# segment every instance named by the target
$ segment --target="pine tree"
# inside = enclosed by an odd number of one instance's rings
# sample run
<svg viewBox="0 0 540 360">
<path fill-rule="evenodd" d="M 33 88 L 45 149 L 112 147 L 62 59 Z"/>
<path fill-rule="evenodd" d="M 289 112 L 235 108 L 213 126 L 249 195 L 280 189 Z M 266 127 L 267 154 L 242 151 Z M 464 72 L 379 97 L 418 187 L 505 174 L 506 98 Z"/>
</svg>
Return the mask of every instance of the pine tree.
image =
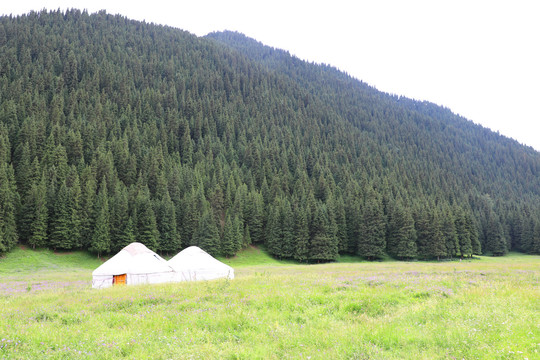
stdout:
<svg viewBox="0 0 540 360">
<path fill-rule="evenodd" d="M 459 243 L 459 252 L 461 257 L 471 257 L 473 252 L 471 240 L 471 234 L 467 226 L 467 220 L 465 215 L 463 211 L 460 212 L 456 217 L 455 223 L 456 231 Z"/>
<path fill-rule="evenodd" d="M 446 240 L 443 235 L 441 228 L 441 222 L 439 214 L 437 210 L 434 210 L 429 217 L 430 221 L 429 233 L 428 254 L 429 257 L 437 258 L 439 261 L 441 257 L 447 257 Z"/>
<path fill-rule="evenodd" d="M 100 189 L 96 199 L 94 210 L 94 214 L 95 222 L 90 244 L 89 251 L 96 253 L 100 258 L 100 255 L 109 252 L 111 244 L 110 233 L 110 219 L 107 188 L 105 180 L 103 180 L 100 185 Z"/>
<path fill-rule="evenodd" d="M 180 235 L 177 231 L 176 226 L 176 213 L 174 204 L 170 198 L 168 191 L 167 190 L 162 200 L 157 203 L 157 228 L 160 235 L 159 242 L 159 250 L 166 253 L 170 253 L 177 252 L 181 247 L 181 242 Z"/>
<path fill-rule="evenodd" d="M 319 203 L 317 206 L 312 225 L 312 236 L 310 240 L 310 251 L 309 256 L 310 260 L 321 261 L 335 261 L 338 257 L 338 245 L 335 236 L 332 236 L 330 228 L 330 221 L 327 209 L 325 205 Z"/>
<path fill-rule="evenodd" d="M 430 222 L 428 211 L 424 208 L 418 210 L 414 219 L 415 223 L 415 228 L 417 235 L 417 249 L 419 257 L 425 259 L 430 257 L 429 246 L 430 240 L 431 242 Z"/>
<path fill-rule="evenodd" d="M 382 208 L 380 202 L 375 199 L 368 199 L 363 211 L 361 233 L 358 241 L 357 254 L 370 260 L 379 259 L 383 257 L 386 249 L 385 230 L 386 225 Z"/>
<path fill-rule="evenodd" d="M 68 54 L 67 60 L 64 66 L 63 77 L 66 85 L 70 91 L 74 90 L 78 82 L 78 74 L 77 70 L 78 64 L 74 53 L 71 49 Z"/>
<path fill-rule="evenodd" d="M 536 254 L 540 254 L 540 222 L 536 221 L 533 231 L 533 235 L 530 249 L 531 249 L 530 253 Z"/>
<path fill-rule="evenodd" d="M 237 239 L 235 243 L 236 247 L 235 250 L 235 254 L 241 249 L 246 246 L 244 242 L 244 224 L 242 220 L 239 216 L 235 215 L 233 219 L 233 225 L 235 234 L 235 238 Z"/>
<path fill-rule="evenodd" d="M 28 221 L 25 226 L 28 226 L 28 236 L 27 241 L 30 246 L 35 249 L 37 247 L 43 247 L 47 244 L 48 236 L 47 238 L 48 211 L 46 201 L 46 188 L 47 188 L 45 176 L 42 176 L 41 180 L 38 184 L 33 184 L 30 190 L 26 205 L 27 209 L 26 211 L 29 216 Z"/>
<path fill-rule="evenodd" d="M 252 243 L 249 226 L 247 223 L 244 228 L 243 226 L 243 237 L 242 235 L 243 243 L 243 248 L 245 248 L 252 244 Z M 240 221 L 239 223 L 238 229 L 240 233 L 242 229 L 242 227 Z"/>
<path fill-rule="evenodd" d="M 236 230 L 233 224 L 232 218 L 230 214 L 227 214 L 224 228 L 224 232 L 223 239 L 221 245 L 222 255 L 228 258 L 233 257 L 236 253 L 236 248 L 235 244 L 237 240 L 236 237 Z"/>
<path fill-rule="evenodd" d="M 136 242 L 136 238 L 135 231 L 136 231 L 135 224 L 131 215 L 128 219 L 127 223 L 120 239 L 119 240 L 118 245 L 120 246 L 124 245 L 123 246 L 122 248 L 134 242 Z"/>
<path fill-rule="evenodd" d="M 16 223 L 16 213 L 19 201 L 18 194 L 16 190 L 16 186 L 14 174 L 12 166 L 4 163 L 5 164 L 0 164 L 0 253 L 4 253 L 9 251 L 18 243 L 18 235 Z"/>
<path fill-rule="evenodd" d="M 73 249 L 73 242 L 70 235 L 71 227 L 71 214 L 69 202 L 70 202 L 69 195 L 69 191 L 64 180 L 61 185 L 56 195 L 54 203 L 52 217 L 50 223 L 49 245 L 54 249 Z"/>
<path fill-rule="evenodd" d="M 251 239 L 253 243 L 264 243 L 264 230 L 263 226 L 264 218 L 264 205 L 263 198 L 261 194 L 257 192 L 251 192 L 249 195 L 249 199 L 247 204 L 248 208 L 247 224 L 245 225 L 249 226 L 249 232 Z"/>
<path fill-rule="evenodd" d="M 338 242 L 338 248 L 340 253 L 348 252 L 349 248 L 347 231 L 348 225 L 346 219 L 345 205 L 342 197 L 341 196 L 336 199 L 335 210 L 336 235 Z"/>
<path fill-rule="evenodd" d="M 22 146 L 19 145 L 14 156 L 18 157 L 17 161 L 16 174 L 16 178 L 17 188 L 20 195 L 22 199 L 25 199 L 27 193 L 34 182 L 38 181 L 37 177 L 39 174 L 34 172 L 32 157 L 29 145 L 26 141 Z"/>
<path fill-rule="evenodd" d="M 530 254 L 534 252 L 534 230 L 536 226 L 537 221 L 533 217 L 529 215 L 524 220 L 523 228 L 522 243 L 522 250 L 525 252 Z"/>
<path fill-rule="evenodd" d="M 281 225 L 280 210 L 279 203 L 276 201 L 273 206 L 270 207 L 269 212 L 268 221 L 266 229 L 266 240 L 265 244 L 268 252 L 272 255 L 280 258 L 282 253 L 282 232 Z"/>
<path fill-rule="evenodd" d="M 0 165 L 5 164 L 11 163 L 11 145 L 8 134 L 8 130 L 2 121 L 0 121 Z M 1 111 L 0 114 L 1 116 Z"/>
<path fill-rule="evenodd" d="M 194 238 L 202 213 L 204 209 L 210 207 L 210 206 L 204 195 L 204 191 L 200 183 L 197 188 L 192 188 L 190 193 L 184 200 L 184 211 L 181 230 L 182 228 L 181 238 L 185 245 L 197 245 Z"/>
<path fill-rule="evenodd" d="M 523 231 L 524 223 L 523 218 L 520 212 L 516 211 L 513 215 L 513 217 L 511 220 L 510 229 L 511 245 L 511 249 L 522 250 L 523 236 Z"/>
<path fill-rule="evenodd" d="M 465 225 L 468 232 L 471 243 L 471 248 L 472 254 L 479 255 L 483 254 L 482 253 L 482 248 L 479 239 L 478 231 L 476 225 L 475 226 L 472 216 L 473 215 L 467 214 L 465 216 Z"/>
<path fill-rule="evenodd" d="M 281 202 L 279 211 L 280 213 L 279 217 L 281 226 L 281 253 L 280 257 L 289 259 L 293 258 L 295 252 L 294 233 L 294 220 L 293 215 L 289 201 L 285 199 Z"/>
<path fill-rule="evenodd" d="M 193 147 L 192 140 L 190 134 L 190 130 L 189 125 L 186 120 L 185 123 L 185 129 L 181 138 L 180 147 L 181 154 L 182 158 L 182 163 L 186 165 L 191 166 L 192 162 L 193 152 Z"/>
<path fill-rule="evenodd" d="M 153 251 L 157 251 L 159 242 L 159 234 L 157 227 L 155 215 L 150 198 L 149 188 L 146 185 L 138 194 L 136 200 L 136 237 L 137 241 L 143 244 Z"/>
<path fill-rule="evenodd" d="M 83 248 L 88 248 L 91 246 L 91 242 L 95 221 L 96 192 L 97 186 L 96 180 L 89 167 L 88 167 L 83 170 L 81 178 L 84 179 L 82 188 L 81 201 L 81 232 L 80 230 L 82 244 Z"/>
<path fill-rule="evenodd" d="M 8 139 L 11 144 L 15 144 L 15 139 L 18 127 L 19 127 L 19 119 L 17 113 L 17 103 L 13 100 L 8 100 L 3 103 L 0 113 L 0 123 L 5 124 L 8 136 L 10 137 Z"/>
<path fill-rule="evenodd" d="M 361 234 L 362 216 L 362 208 L 360 200 L 358 197 L 354 197 L 354 198 L 350 200 L 346 207 L 346 213 L 347 235 L 348 241 L 347 252 L 353 254 L 357 253 L 358 245 Z"/>
<path fill-rule="evenodd" d="M 453 214 L 449 211 L 446 211 L 443 216 L 441 227 L 442 236 L 444 240 L 446 247 L 447 256 L 451 258 L 459 253 L 459 242 L 458 237 L 456 232 L 455 221 Z"/>
<path fill-rule="evenodd" d="M 238 185 L 236 193 L 234 197 L 234 202 L 232 208 L 233 211 L 236 217 L 237 215 L 244 224 L 246 220 L 248 195 L 247 185 L 243 184 L 239 186 Z"/>
<path fill-rule="evenodd" d="M 195 244 L 213 256 L 217 256 L 220 255 L 220 241 L 219 232 L 212 213 L 207 207 L 203 212 L 201 217 L 196 231 L 194 235 Z"/>
<path fill-rule="evenodd" d="M 308 260 L 309 252 L 309 232 L 307 215 L 305 209 L 305 208 L 298 206 L 294 214 L 294 240 L 295 246 L 294 259 L 301 262 L 304 262 Z"/>
<path fill-rule="evenodd" d="M 417 254 L 416 241 L 416 231 L 414 227 L 414 221 L 411 213 L 404 208 L 402 204 L 396 204 L 393 208 L 390 222 L 388 228 L 388 235 L 387 252 L 394 257 L 401 259 L 411 259 L 415 258 Z"/>
<path fill-rule="evenodd" d="M 494 214 L 489 214 L 491 215 L 488 220 L 488 225 L 486 233 L 486 250 L 492 253 L 493 256 L 501 256 L 507 254 L 506 242 L 504 236 L 503 229 L 499 219 L 496 218 Z M 475 253 L 474 250 L 473 248 L 473 253 Z"/>
<path fill-rule="evenodd" d="M 28 242 L 30 235 L 30 228 L 35 216 L 35 212 L 34 211 L 36 206 L 35 201 L 35 192 L 33 195 L 31 192 L 32 187 L 36 187 L 39 183 L 41 178 L 39 175 L 34 177 L 30 180 L 24 175 L 25 181 L 25 186 L 27 189 L 22 197 L 21 206 L 18 218 L 18 229 L 19 239 L 23 242 Z M 43 195 L 44 197 L 46 193 L 46 186 Z M 38 172 L 37 168 L 35 172 Z M 20 188 L 19 184 L 17 188 Z M 20 173 L 18 176 L 21 177 Z M 37 157 L 35 160 L 37 161 Z"/>
<path fill-rule="evenodd" d="M 130 234 L 127 228 L 129 219 L 130 220 L 128 204 L 128 195 L 126 187 L 122 183 L 118 183 L 115 193 L 110 202 L 110 227 L 111 249 L 113 252 L 117 252 L 134 241 L 133 228 L 132 228 Z M 133 223 L 130 225 L 133 227 Z"/>
<path fill-rule="evenodd" d="M 72 180 L 71 186 L 68 191 L 69 195 L 68 210 L 70 214 L 69 225 L 69 231 L 68 235 L 72 244 L 73 248 L 82 248 L 81 227 L 81 210 L 80 206 L 81 198 L 81 190 L 78 176 L 75 169 L 74 171 L 74 176 Z"/>
</svg>

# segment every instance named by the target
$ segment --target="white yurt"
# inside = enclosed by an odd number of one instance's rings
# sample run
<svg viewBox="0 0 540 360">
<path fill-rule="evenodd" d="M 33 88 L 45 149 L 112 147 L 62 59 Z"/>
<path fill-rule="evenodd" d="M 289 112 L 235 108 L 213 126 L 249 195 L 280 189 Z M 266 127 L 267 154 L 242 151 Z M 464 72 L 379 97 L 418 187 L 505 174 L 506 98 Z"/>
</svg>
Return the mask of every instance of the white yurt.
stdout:
<svg viewBox="0 0 540 360">
<path fill-rule="evenodd" d="M 234 279 L 234 269 L 216 259 L 201 249 L 195 246 L 192 246 L 185 249 L 169 260 L 168 264 L 175 270 L 174 281 L 186 281 L 209 280 L 223 278 Z"/>
<path fill-rule="evenodd" d="M 125 247 L 118 253 L 93 271 L 92 288 L 104 288 L 112 286 L 114 284 L 125 284 L 129 285 L 144 284 L 152 284 L 168 282 L 174 280 L 174 272 L 165 259 L 149 249 L 143 244 L 135 242 Z"/>
</svg>

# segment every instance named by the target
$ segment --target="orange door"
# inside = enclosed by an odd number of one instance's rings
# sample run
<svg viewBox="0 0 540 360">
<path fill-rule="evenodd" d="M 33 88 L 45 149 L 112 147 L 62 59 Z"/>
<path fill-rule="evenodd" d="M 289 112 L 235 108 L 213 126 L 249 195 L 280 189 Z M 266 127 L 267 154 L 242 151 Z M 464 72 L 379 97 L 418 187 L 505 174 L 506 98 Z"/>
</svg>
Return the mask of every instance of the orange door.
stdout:
<svg viewBox="0 0 540 360">
<path fill-rule="evenodd" d="M 125 285 L 126 283 L 127 278 L 127 274 L 123 274 L 119 275 L 114 275 L 113 278 L 113 285 Z"/>
</svg>

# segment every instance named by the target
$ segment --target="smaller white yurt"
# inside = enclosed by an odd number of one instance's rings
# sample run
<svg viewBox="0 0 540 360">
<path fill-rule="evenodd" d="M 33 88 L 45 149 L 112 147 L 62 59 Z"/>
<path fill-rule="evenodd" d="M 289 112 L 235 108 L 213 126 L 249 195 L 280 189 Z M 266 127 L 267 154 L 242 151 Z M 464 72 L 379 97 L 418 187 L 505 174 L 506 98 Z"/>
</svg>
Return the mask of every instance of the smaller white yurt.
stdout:
<svg viewBox="0 0 540 360">
<path fill-rule="evenodd" d="M 149 249 L 143 244 L 135 242 L 125 247 L 118 253 L 93 271 L 93 275 L 92 288 L 104 288 L 109 287 L 115 284 L 125 284 L 129 285 L 144 284 L 152 284 L 168 282 L 172 281 L 174 277 L 174 270 L 168 265 L 167 261 Z"/>
<path fill-rule="evenodd" d="M 223 278 L 234 279 L 234 269 L 231 267 L 219 261 L 201 249 L 195 246 L 191 246 L 182 251 L 168 261 L 169 265 L 174 269 L 175 273 L 174 281 L 186 281 L 209 280 Z"/>
</svg>

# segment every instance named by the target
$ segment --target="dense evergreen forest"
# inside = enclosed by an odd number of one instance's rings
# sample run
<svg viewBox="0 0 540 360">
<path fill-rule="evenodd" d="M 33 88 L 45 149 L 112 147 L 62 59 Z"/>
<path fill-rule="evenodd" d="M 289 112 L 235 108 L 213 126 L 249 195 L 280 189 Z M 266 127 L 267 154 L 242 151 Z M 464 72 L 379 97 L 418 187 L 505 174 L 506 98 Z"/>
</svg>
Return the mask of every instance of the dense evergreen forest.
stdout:
<svg viewBox="0 0 540 360">
<path fill-rule="evenodd" d="M 114 252 L 136 240 L 159 252 L 172 254 L 189 245 L 198 245 L 214 255 L 234 256 L 241 248 L 262 243 L 273 256 L 311 262 L 333 261 L 346 252 L 377 260 L 387 255 L 400 259 L 437 259 L 482 254 L 503 255 L 511 250 L 540 254 L 540 153 L 460 117 L 439 106 L 383 93 L 329 66 L 310 64 L 237 33 L 215 33 L 201 39 L 178 29 L 130 20 L 101 12 L 94 14 L 74 10 L 33 12 L 21 17 L 0 17 L 0 254 L 19 244 L 56 249 L 86 249 L 99 255 Z"/>
</svg>

